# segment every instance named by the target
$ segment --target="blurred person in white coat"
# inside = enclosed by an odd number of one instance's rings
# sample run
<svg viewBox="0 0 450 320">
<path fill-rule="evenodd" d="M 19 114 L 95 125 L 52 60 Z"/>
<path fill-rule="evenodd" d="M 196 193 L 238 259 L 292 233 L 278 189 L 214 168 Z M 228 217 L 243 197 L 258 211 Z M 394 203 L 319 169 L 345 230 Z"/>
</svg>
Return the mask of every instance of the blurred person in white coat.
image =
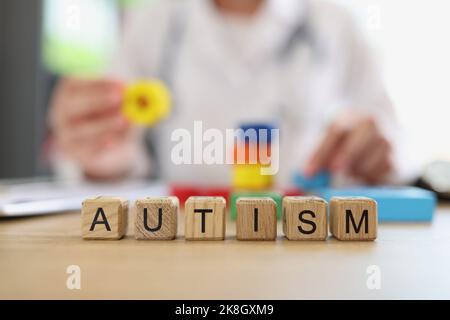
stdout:
<svg viewBox="0 0 450 320">
<path fill-rule="evenodd" d="M 192 130 L 194 121 L 201 120 L 205 129 L 212 128 L 223 130 L 237 127 L 244 122 L 279 123 L 281 137 L 280 156 L 280 171 L 276 179 L 280 186 L 287 185 L 296 171 L 312 175 L 324 169 L 331 170 L 342 184 L 352 182 L 375 184 L 397 181 L 403 177 L 396 118 L 371 51 L 348 13 L 336 5 L 321 1 L 293 0 L 163 0 L 151 2 L 126 16 L 122 45 L 110 73 L 101 79 L 62 79 L 54 93 L 49 119 L 54 138 L 57 163 L 74 163 L 82 175 L 91 179 L 108 180 L 152 174 L 174 183 L 223 184 L 230 180 L 230 165 L 205 165 L 175 166 L 170 159 L 172 147 L 171 134 L 177 128 Z M 127 122 L 120 111 L 124 83 L 145 78 L 160 78 L 169 85 L 176 105 L 172 116 L 148 133 Z M 149 135 L 155 151 L 150 155 L 145 142 Z"/>
</svg>

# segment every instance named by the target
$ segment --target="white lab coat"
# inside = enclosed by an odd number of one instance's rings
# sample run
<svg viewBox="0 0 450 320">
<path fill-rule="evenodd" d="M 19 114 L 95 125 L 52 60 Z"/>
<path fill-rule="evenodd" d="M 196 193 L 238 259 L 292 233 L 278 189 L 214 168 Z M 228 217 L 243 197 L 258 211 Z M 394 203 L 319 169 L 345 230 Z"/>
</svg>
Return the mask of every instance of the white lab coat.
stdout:
<svg viewBox="0 0 450 320">
<path fill-rule="evenodd" d="M 258 15 L 250 21 L 241 21 L 235 18 L 226 18 L 217 13 L 210 0 L 194 0 L 174 1 L 162 0 L 152 2 L 126 17 L 123 41 L 120 53 L 113 65 L 112 74 L 128 81 L 143 78 L 157 78 L 167 40 L 168 30 L 176 9 L 182 6 L 185 19 L 181 41 L 177 46 L 172 89 L 176 102 L 175 111 L 169 119 L 157 127 L 157 152 L 160 159 L 161 177 L 170 182 L 206 184 L 227 184 L 231 177 L 231 167 L 226 165 L 173 165 L 170 158 L 174 143 L 170 140 L 173 129 L 184 128 L 193 131 L 193 121 L 202 120 L 205 128 L 216 128 L 223 130 L 237 127 L 244 122 L 278 122 L 281 130 L 280 160 L 282 165 L 276 183 L 281 186 L 288 186 L 295 171 L 301 170 L 324 134 L 324 130 L 336 113 L 346 108 L 365 109 L 377 116 L 385 133 L 391 137 L 395 135 L 396 125 L 392 108 L 369 48 L 362 38 L 347 12 L 336 5 L 319 1 L 279 0 L 268 0 Z M 288 57 L 281 62 L 274 58 L 275 54 L 285 44 L 297 25 L 306 20 L 312 29 L 312 39 L 296 41 Z"/>
</svg>

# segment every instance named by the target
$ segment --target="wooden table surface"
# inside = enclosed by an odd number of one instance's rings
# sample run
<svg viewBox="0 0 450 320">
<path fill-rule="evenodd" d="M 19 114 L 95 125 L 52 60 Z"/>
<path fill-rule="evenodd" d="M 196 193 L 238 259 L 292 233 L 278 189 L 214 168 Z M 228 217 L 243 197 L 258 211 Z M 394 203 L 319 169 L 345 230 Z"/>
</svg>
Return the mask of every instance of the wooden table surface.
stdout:
<svg viewBox="0 0 450 320">
<path fill-rule="evenodd" d="M 450 298 L 450 207 L 440 206 L 433 222 L 428 224 L 381 224 L 376 242 L 340 242 L 331 238 L 325 242 L 291 242 L 283 239 L 279 225 L 279 239 L 275 242 L 239 242 L 234 239 L 235 224 L 228 222 L 228 239 L 224 242 L 186 242 L 181 235 L 178 240 L 170 242 L 146 242 L 134 240 L 132 227 L 126 239 L 117 242 L 101 241 L 83 241 L 80 237 L 80 213 L 9 220 L 0 220 L 0 299 L 251 299 L 315 299 L 355 298 L 359 299 Z M 78 265 L 81 269 L 82 290 L 68 290 L 66 286 L 66 268 L 70 265 Z M 381 290 L 371 290 L 367 288 L 367 268 L 371 265 L 378 265 L 381 271 Z M 181 222 L 179 235 L 184 234 Z"/>
</svg>

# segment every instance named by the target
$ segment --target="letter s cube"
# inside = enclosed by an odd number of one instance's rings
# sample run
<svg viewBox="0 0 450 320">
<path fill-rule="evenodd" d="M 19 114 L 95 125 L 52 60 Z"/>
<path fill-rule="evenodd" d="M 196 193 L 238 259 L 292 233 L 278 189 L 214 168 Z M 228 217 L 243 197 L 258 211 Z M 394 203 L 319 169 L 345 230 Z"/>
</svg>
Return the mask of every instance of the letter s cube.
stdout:
<svg viewBox="0 0 450 320">
<path fill-rule="evenodd" d="M 327 202 L 321 198 L 313 197 L 294 196 L 292 197 L 285 197 L 283 200 L 283 231 L 287 239 L 292 240 L 314 240 L 323 241 L 327 239 L 328 235 Z"/>
</svg>

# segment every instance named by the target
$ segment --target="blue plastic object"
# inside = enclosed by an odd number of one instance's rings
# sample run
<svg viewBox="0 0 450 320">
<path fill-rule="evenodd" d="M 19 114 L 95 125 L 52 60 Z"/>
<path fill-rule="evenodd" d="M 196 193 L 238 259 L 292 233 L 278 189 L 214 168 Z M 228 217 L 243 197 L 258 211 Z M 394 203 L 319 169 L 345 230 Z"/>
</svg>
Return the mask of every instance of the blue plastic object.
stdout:
<svg viewBox="0 0 450 320">
<path fill-rule="evenodd" d="M 256 141 L 252 141 L 255 140 L 251 138 L 249 142 L 253 143 L 255 142 L 259 144 L 260 140 L 262 140 L 268 144 L 271 144 L 272 140 L 272 130 L 277 129 L 277 127 L 273 125 L 260 123 L 248 123 L 240 126 L 240 129 L 244 130 L 244 135 L 245 133 L 249 134 L 252 130 L 256 130 Z M 240 139 L 242 140 L 246 139 L 247 140 L 252 137 L 250 136 L 240 135 Z M 265 135 L 263 140 L 261 136 L 263 132 L 266 133 L 267 138 Z M 250 132 L 246 131 L 251 130 Z"/>
<path fill-rule="evenodd" d="M 321 190 L 317 190 L 317 195 L 329 201 L 333 197 L 359 196 L 372 198 L 378 202 L 378 216 L 380 222 L 428 222 L 432 220 L 437 204 L 437 199 L 435 194 L 429 191 L 423 189 L 412 187 L 381 187 L 377 188 L 363 187 L 357 188 L 349 188 L 341 189 L 325 188 Z"/>
<path fill-rule="evenodd" d="M 320 172 L 316 175 L 310 178 L 307 177 L 299 173 L 297 173 L 294 177 L 293 181 L 294 185 L 302 190 L 307 191 L 312 191 L 318 189 L 327 188 L 330 186 L 331 182 L 331 174 L 327 171 L 323 171 L 321 172 Z"/>
</svg>

